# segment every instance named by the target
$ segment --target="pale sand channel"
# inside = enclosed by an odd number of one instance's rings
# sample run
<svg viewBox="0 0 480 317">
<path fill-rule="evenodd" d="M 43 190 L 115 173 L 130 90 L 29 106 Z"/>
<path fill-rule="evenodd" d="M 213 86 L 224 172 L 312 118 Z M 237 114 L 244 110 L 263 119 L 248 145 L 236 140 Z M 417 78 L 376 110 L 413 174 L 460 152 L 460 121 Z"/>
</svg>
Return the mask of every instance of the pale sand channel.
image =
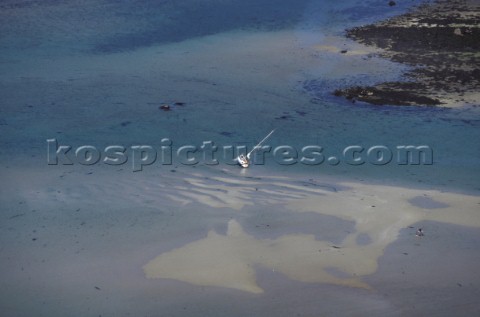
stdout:
<svg viewBox="0 0 480 317">
<path fill-rule="evenodd" d="M 478 278 L 476 264 L 480 256 L 477 246 L 480 234 L 480 197 L 434 190 L 354 182 L 339 178 L 295 175 L 284 177 L 258 166 L 242 172 L 239 168 L 177 168 L 175 174 L 164 168 L 150 173 L 136 173 L 106 169 L 55 168 L 50 170 L 4 170 L 3 176 L 12 180 L 11 187 L 3 190 L 1 198 L 7 211 L 2 224 L 2 308 L 19 316 L 27 316 L 34 309 L 40 311 L 39 315 L 64 314 L 82 315 L 93 311 L 103 315 L 137 313 L 156 316 L 159 310 L 174 315 L 197 316 L 201 310 L 216 315 L 260 315 L 273 312 L 280 316 L 294 313 L 313 314 L 400 316 L 413 311 L 427 312 L 440 306 L 446 309 L 461 304 L 464 312 L 477 312 Z M 415 232 L 422 225 L 426 236 L 416 237 Z"/>
</svg>

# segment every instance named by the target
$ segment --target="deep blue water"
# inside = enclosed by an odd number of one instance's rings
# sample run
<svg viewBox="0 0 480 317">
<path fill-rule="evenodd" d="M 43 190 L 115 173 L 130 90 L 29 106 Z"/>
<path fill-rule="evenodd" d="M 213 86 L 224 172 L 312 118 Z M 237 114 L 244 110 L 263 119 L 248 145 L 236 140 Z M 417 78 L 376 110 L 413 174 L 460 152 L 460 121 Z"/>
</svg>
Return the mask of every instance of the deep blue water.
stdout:
<svg viewBox="0 0 480 317">
<path fill-rule="evenodd" d="M 305 98 L 284 103 L 261 104 L 258 99 L 264 93 L 260 91 L 244 92 L 233 104 L 231 98 L 209 99 L 209 89 L 222 93 L 221 83 L 205 87 L 205 82 L 192 83 L 191 79 L 175 79 L 174 89 L 160 86 L 150 74 L 140 74 L 136 77 L 94 64 L 85 70 L 72 64 L 72 74 L 63 79 L 55 67 L 55 61 L 68 57 L 113 56 L 117 53 L 135 54 L 138 50 L 229 31 L 260 32 L 294 29 L 301 43 L 320 42 L 330 36 L 341 36 L 346 28 L 385 19 L 403 12 L 422 1 L 399 1 L 391 8 L 386 1 L 282 1 L 263 0 L 257 1 L 87 1 L 80 3 L 69 1 L 1 1 L 2 26 L 0 52 L 2 56 L 0 90 L 1 96 L 2 161 L 14 164 L 9 158 L 18 153 L 40 168 L 45 168 L 46 138 L 58 138 L 61 143 L 75 146 L 92 143 L 101 147 L 110 144 L 149 144 L 158 146 L 163 137 L 172 138 L 175 147 L 188 143 L 200 145 L 202 141 L 211 140 L 218 144 L 247 145 L 251 146 L 270 130 L 276 128 L 277 132 L 269 141 L 271 145 L 287 144 L 300 148 L 305 145 L 321 145 L 327 158 L 340 155 L 345 147 L 352 145 L 372 146 L 383 145 L 393 149 L 398 145 L 429 145 L 434 151 L 434 164 L 430 166 L 373 166 L 369 164 L 358 166 L 323 164 L 319 166 L 280 166 L 272 163 L 267 166 L 283 173 L 298 172 L 320 176 L 324 173 L 363 179 L 396 181 L 454 189 L 479 191 L 480 115 L 478 109 L 471 106 L 463 109 L 377 107 L 351 103 L 330 94 L 336 88 L 352 84 L 367 84 L 398 77 L 405 67 L 385 61 L 385 72 L 380 76 L 355 70 L 346 78 L 331 78 L 330 74 L 344 61 L 340 57 L 332 55 L 321 76 L 312 78 L 294 88 L 301 91 L 307 82 L 316 86 L 315 93 L 305 93 Z M 186 106 L 159 116 L 158 103 L 175 99 L 188 102 Z M 195 63 L 195 53 L 184 61 Z M 29 65 L 35 65 L 36 71 L 29 75 Z"/>
</svg>

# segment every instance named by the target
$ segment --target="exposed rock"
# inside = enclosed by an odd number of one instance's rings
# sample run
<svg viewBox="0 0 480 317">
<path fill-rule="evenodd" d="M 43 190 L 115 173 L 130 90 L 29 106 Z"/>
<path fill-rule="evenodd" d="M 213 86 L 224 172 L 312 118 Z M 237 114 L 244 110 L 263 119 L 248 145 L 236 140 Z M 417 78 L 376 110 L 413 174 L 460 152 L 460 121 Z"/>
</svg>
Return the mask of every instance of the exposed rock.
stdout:
<svg viewBox="0 0 480 317">
<path fill-rule="evenodd" d="M 391 82 L 379 84 L 372 87 L 353 87 L 337 90 L 333 93 L 338 96 L 344 96 L 350 99 L 354 98 L 376 105 L 438 105 L 445 101 L 451 102 L 461 99 L 466 92 L 480 91 L 480 71 L 478 67 L 480 63 L 480 2 L 464 0 L 451 0 L 449 1 L 438 1 L 434 4 L 421 6 L 409 13 L 384 21 L 375 24 L 358 27 L 347 30 L 347 37 L 369 46 L 375 46 L 384 50 L 379 55 L 395 61 L 416 67 L 404 75 L 410 81 L 402 82 Z M 361 92 L 370 91 L 372 95 L 367 95 Z"/>
</svg>

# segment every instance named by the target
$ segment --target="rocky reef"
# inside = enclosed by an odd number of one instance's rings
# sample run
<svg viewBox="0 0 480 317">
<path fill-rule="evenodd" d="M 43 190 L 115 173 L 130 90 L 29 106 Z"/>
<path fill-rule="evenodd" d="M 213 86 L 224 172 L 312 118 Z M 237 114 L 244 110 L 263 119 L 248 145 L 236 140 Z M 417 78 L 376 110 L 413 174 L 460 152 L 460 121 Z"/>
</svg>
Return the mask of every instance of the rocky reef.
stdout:
<svg viewBox="0 0 480 317">
<path fill-rule="evenodd" d="M 480 81 L 480 2 L 473 0 L 443 0 L 417 7 L 410 12 L 375 24 L 367 25 L 346 30 L 347 37 L 365 45 L 379 48 L 379 55 L 394 61 L 412 66 L 409 71 L 405 73 L 403 81 L 381 83 L 373 86 L 357 86 L 338 89 L 333 92 L 335 96 L 342 96 L 354 102 L 357 100 L 376 105 L 387 105 L 408 106 L 415 105 L 430 106 L 441 105 L 450 106 L 479 103 Z"/>
</svg>

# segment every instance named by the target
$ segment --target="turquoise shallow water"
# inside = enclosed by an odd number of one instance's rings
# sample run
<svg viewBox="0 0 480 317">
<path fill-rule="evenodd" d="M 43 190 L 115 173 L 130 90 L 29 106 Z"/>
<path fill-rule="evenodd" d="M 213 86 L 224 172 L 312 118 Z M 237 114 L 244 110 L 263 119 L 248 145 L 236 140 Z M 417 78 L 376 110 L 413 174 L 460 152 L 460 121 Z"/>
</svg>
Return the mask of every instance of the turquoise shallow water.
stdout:
<svg viewBox="0 0 480 317">
<path fill-rule="evenodd" d="M 480 150 L 478 143 L 480 115 L 477 108 L 471 107 L 461 109 L 373 107 L 359 104 L 353 105 L 330 94 L 335 88 L 356 84 L 367 84 L 400 77 L 403 67 L 374 57 L 375 63 L 362 69 L 352 69 L 347 76 L 340 76 L 335 72 L 345 64 L 344 56 L 329 53 L 320 56 L 315 72 L 299 68 L 295 79 L 285 85 L 300 93 L 296 95 L 258 86 L 239 87 L 234 97 L 235 69 L 250 68 L 239 59 L 237 68 L 225 70 L 198 61 L 195 52 L 172 50 L 168 44 L 241 29 L 247 34 L 293 30 L 299 47 L 323 43 L 333 36 L 341 36 L 345 28 L 375 21 L 404 12 L 408 7 L 420 3 L 415 1 L 390 7 L 382 1 L 345 1 L 336 4 L 328 1 L 261 2 L 201 2 L 187 1 L 154 3 L 139 1 L 73 3 L 63 2 L 4 2 L 2 9 L 4 31 L 1 39 L 2 63 L 1 67 L 3 158 L 10 153 L 18 153 L 25 157 L 36 156 L 30 163 L 44 165 L 47 138 L 58 138 L 60 143 L 75 146 L 86 144 L 102 147 L 111 144 L 125 145 L 144 144 L 159 146 L 162 138 L 170 138 L 176 146 L 210 140 L 219 145 L 252 145 L 274 127 L 277 131 L 270 141 L 271 145 L 290 145 L 299 149 L 307 144 L 323 146 L 326 160 L 332 156 L 340 157 L 343 149 L 351 145 L 360 145 L 366 148 L 382 144 L 394 150 L 397 145 L 429 145 L 434 151 L 434 166 L 399 166 L 393 163 L 386 166 L 351 166 L 342 163 L 332 167 L 327 161 L 320 166 L 278 166 L 271 157 L 267 161 L 267 168 L 279 169 L 285 172 L 325 173 L 380 180 L 430 184 L 454 189 L 478 191 L 480 184 L 478 179 Z M 136 51 L 163 44 L 170 54 L 185 55 L 180 61 L 183 70 L 177 74 L 171 67 L 163 67 L 159 54 L 160 71 L 150 71 L 144 66 L 135 67 L 136 56 L 125 62 L 120 59 L 101 64 L 119 54 L 134 56 Z M 157 108 L 161 102 L 186 101 L 186 106 L 167 113 L 158 113 Z M 209 79 L 208 73 L 198 74 L 216 68 L 215 79 Z M 187 66 L 196 63 L 197 70 L 185 74 Z M 259 74 L 271 72 L 270 66 L 258 70 Z M 126 62 L 130 68 L 122 71 Z M 348 40 L 342 45 L 352 45 Z M 306 87 L 309 91 L 300 95 Z"/>
</svg>

